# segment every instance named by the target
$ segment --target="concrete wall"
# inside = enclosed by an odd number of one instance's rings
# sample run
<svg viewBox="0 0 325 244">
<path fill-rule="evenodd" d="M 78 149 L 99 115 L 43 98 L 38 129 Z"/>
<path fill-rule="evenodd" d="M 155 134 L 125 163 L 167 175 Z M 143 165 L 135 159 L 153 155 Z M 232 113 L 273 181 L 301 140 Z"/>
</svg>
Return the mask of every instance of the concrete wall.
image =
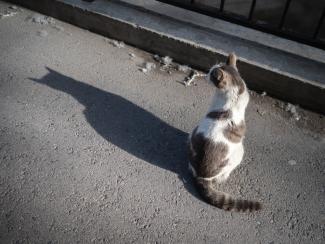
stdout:
<svg viewBox="0 0 325 244">
<path fill-rule="evenodd" d="M 239 39 L 232 36 L 226 35 L 183 22 L 177 21 L 163 16 L 140 11 L 131 7 L 113 3 L 105 0 L 99 0 L 89 4 L 82 1 L 70 0 L 32 0 L 28 1 L 18 0 L 10 0 L 10 1 L 38 11 L 89 30 L 115 39 L 124 41 L 130 44 L 156 54 L 172 57 L 176 61 L 206 71 L 217 62 L 223 61 L 230 51 L 237 53 L 240 58 L 238 64 L 239 69 L 249 88 L 260 92 L 265 91 L 270 95 L 284 100 L 325 114 L 325 89 L 323 82 L 325 70 L 323 64 L 308 60 L 303 60 L 295 56 Z M 288 70 L 293 68 L 295 73 L 291 74 Z M 316 82 L 319 76 L 320 83 Z M 296 75 L 299 70 L 301 75 Z"/>
</svg>

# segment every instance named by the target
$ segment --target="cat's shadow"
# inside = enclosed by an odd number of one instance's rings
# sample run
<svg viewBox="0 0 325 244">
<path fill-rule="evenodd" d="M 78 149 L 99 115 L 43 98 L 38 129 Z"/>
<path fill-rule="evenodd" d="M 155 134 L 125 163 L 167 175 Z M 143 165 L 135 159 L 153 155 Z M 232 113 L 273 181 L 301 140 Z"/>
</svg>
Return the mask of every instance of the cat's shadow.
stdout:
<svg viewBox="0 0 325 244">
<path fill-rule="evenodd" d="M 186 145 L 187 135 L 188 134 L 168 124 L 153 114 L 147 111 L 135 104 L 120 96 L 97 88 L 66 76 L 47 67 L 48 73 L 40 79 L 30 79 L 36 82 L 45 85 L 59 91 L 69 94 L 85 107 L 83 113 L 87 121 L 97 133 L 111 143 L 115 145 L 140 159 L 164 169 L 177 173 L 180 179 L 184 181 L 184 184 L 187 190 L 197 197 L 197 192 L 193 189 L 192 178 L 188 170 Z"/>
</svg>

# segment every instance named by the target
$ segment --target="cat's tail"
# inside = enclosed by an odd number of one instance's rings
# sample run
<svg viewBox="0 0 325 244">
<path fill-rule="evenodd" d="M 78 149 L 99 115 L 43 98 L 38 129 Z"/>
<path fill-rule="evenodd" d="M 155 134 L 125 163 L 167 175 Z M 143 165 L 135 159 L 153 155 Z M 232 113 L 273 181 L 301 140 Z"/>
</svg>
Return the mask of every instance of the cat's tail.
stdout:
<svg viewBox="0 0 325 244">
<path fill-rule="evenodd" d="M 226 193 L 219 191 L 215 190 L 213 186 L 212 181 L 203 179 L 204 178 L 196 178 L 196 183 L 198 190 L 200 194 L 208 203 L 221 209 L 223 209 L 227 211 L 239 211 L 243 212 L 247 211 L 251 212 L 260 210 L 262 207 L 261 203 L 260 203 L 256 201 L 247 200 L 235 199 L 233 197 Z"/>
</svg>

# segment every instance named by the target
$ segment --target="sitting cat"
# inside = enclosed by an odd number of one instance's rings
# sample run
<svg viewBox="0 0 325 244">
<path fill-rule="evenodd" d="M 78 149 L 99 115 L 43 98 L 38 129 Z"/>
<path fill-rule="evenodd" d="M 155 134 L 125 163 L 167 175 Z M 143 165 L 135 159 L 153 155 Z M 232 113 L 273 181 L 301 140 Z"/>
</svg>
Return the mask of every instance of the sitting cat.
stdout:
<svg viewBox="0 0 325 244">
<path fill-rule="evenodd" d="M 229 54 L 226 64 L 216 65 L 211 68 L 207 78 L 217 87 L 212 103 L 208 112 L 193 131 L 189 138 L 189 150 L 190 168 L 195 178 L 197 187 L 200 194 L 207 202 L 217 207 L 225 210 L 246 211 L 256 211 L 261 209 L 261 204 L 255 201 L 235 199 L 229 195 L 214 188 L 214 182 L 220 183 L 225 181 L 233 170 L 239 165 L 242 160 L 244 152 L 243 141 L 246 128 L 245 123 L 245 111 L 250 98 L 246 86 L 237 69 L 236 63 L 237 59 L 235 54 Z"/>
</svg>

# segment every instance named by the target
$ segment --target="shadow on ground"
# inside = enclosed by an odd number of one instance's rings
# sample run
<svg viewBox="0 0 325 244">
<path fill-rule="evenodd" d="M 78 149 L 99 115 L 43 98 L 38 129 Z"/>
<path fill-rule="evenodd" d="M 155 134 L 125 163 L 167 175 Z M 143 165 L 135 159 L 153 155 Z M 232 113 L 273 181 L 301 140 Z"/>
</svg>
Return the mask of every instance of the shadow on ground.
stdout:
<svg viewBox="0 0 325 244">
<path fill-rule="evenodd" d="M 118 95 L 105 91 L 63 75 L 47 67 L 48 74 L 40 79 L 30 79 L 38 83 L 46 85 L 52 88 L 69 94 L 73 97 L 86 108 L 83 112 L 88 123 L 105 139 L 138 158 L 167 170 L 177 173 L 182 181 L 189 182 L 185 185 L 186 189 L 197 197 L 196 193 L 192 186 L 192 180 L 188 170 L 186 146 L 187 133 L 171 126 L 154 115 L 135 104 Z"/>
</svg>

